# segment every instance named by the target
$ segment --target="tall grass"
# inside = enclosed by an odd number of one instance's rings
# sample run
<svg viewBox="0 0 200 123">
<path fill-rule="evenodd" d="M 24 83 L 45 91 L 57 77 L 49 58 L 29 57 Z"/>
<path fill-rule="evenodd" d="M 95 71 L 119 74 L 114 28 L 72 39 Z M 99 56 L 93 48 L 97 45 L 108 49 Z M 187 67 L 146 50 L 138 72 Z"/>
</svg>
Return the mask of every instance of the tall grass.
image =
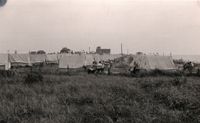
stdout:
<svg viewBox="0 0 200 123">
<path fill-rule="evenodd" d="M 164 76 L 160 77 L 152 77 L 134 78 L 123 76 L 88 75 L 83 73 L 78 75 L 77 74 L 71 75 L 46 73 L 42 72 L 43 81 L 25 85 L 24 80 L 21 76 L 25 76 L 26 71 L 23 75 L 18 73 L 15 77 L 0 79 L 0 122 L 11 123 L 79 123 L 190 123 L 188 122 L 196 123 L 200 122 L 200 81 L 198 77 L 169 77 Z"/>
</svg>

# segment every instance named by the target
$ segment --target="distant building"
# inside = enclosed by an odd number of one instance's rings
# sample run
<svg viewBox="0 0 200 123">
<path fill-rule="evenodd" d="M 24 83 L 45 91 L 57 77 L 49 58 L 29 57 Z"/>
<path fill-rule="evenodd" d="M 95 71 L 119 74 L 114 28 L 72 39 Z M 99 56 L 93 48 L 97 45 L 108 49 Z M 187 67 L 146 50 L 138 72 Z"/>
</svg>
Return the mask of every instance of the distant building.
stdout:
<svg viewBox="0 0 200 123">
<path fill-rule="evenodd" d="M 96 48 L 96 53 L 101 55 L 104 54 L 111 54 L 111 49 L 102 49 L 100 46 Z"/>
<path fill-rule="evenodd" d="M 37 51 L 30 51 L 29 54 L 37 54 Z"/>
<path fill-rule="evenodd" d="M 137 55 L 144 55 L 144 53 L 142 52 L 136 52 Z"/>
</svg>

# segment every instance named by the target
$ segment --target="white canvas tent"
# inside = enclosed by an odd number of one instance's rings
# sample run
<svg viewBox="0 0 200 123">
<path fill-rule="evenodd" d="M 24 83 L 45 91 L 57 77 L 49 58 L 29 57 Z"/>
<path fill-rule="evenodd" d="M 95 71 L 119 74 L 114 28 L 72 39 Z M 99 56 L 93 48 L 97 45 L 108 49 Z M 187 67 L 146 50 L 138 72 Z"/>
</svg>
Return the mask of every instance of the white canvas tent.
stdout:
<svg viewBox="0 0 200 123">
<path fill-rule="evenodd" d="M 46 57 L 46 54 L 36 54 L 32 55 L 31 53 L 30 58 L 31 64 L 44 63 L 46 59 L 47 55 Z"/>
<path fill-rule="evenodd" d="M 134 57 L 133 55 L 133 60 L 131 64 L 130 65 L 130 66 L 134 66 L 134 62 L 137 63 L 140 69 L 152 70 L 156 69 L 163 70 L 175 70 L 176 68 L 174 62 L 173 64 L 173 60 L 172 57 L 168 56 L 161 56 L 145 55 L 135 55 Z"/>
<path fill-rule="evenodd" d="M 85 65 L 85 66 L 90 65 L 92 65 L 94 60 L 98 62 L 102 60 L 105 61 L 110 60 L 114 60 L 116 58 L 120 57 L 120 55 L 107 55 L 91 54 L 83 54 L 79 55 L 75 54 L 60 54 L 59 57 L 59 68 L 79 68 Z"/>
<path fill-rule="evenodd" d="M 120 54 L 113 54 L 109 57 L 112 57 L 109 59 L 113 60 L 121 57 L 123 56 Z"/>
<path fill-rule="evenodd" d="M 9 61 L 9 55 L 7 54 L 0 54 L 0 68 L 4 70 L 9 70 L 11 66 L 10 62 Z"/>
<path fill-rule="evenodd" d="M 116 55 L 110 54 L 98 55 L 100 54 L 86 54 L 85 66 L 86 65 L 92 65 L 92 64 L 94 60 L 98 62 L 100 61 L 104 61 L 113 60 L 117 58 L 121 57 L 121 55 L 117 55 L 116 53 Z"/>
<path fill-rule="evenodd" d="M 26 66 L 27 65 L 31 66 L 30 55 L 28 54 L 9 54 L 9 59 L 11 63 L 12 66 Z"/>
<path fill-rule="evenodd" d="M 94 58 L 93 54 L 86 54 L 85 57 L 85 61 L 84 65 L 87 66 L 88 65 L 92 65 L 95 58 Z"/>
<path fill-rule="evenodd" d="M 93 56 L 93 60 L 94 59 L 98 62 L 102 60 L 105 61 L 109 60 L 113 60 L 121 57 L 121 55 L 119 54 L 103 54 L 105 55 L 94 54 Z"/>
<path fill-rule="evenodd" d="M 54 63 L 52 64 L 58 64 L 59 60 L 59 55 L 57 54 L 47 54 L 46 59 L 46 63 L 50 63 L 50 64 Z"/>
<path fill-rule="evenodd" d="M 64 54 L 66 55 L 62 55 L 59 61 L 59 68 L 80 68 L 84 66 L 85 62 L 85 55 L 76 55 Z"/>
<path fill-rule="evenodd" d="M 120 57 L 122 56 L 120 55 L 115 54 L 117 55 L 114 54 L 103 54 L 105 55 L 100 55 L 101 60 L 105 61 L 109 60 L 113 60 Z"/>
<path fill-rule="evenodd" d="M 175 65 L 173 61 L 172 57 L 168 56 L 147 56 L 148 58 L 151 69 L 156 69 L 167 70 L 176 69 Z"/>
</svg>

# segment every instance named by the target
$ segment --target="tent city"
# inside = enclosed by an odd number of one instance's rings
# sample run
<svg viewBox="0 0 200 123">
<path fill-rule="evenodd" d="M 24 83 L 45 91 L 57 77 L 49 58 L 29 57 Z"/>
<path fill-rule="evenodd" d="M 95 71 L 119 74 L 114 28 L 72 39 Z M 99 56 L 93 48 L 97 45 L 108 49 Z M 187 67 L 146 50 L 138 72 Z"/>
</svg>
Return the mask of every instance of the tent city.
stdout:
<svg viewBox="0 0 200 123">
<path fill-rule="evenodd" d="M 199 49 L 200 29 L 200 0 L 0 0 L 0 123 L 200 123 L 200 53 Z"/>
</svg>

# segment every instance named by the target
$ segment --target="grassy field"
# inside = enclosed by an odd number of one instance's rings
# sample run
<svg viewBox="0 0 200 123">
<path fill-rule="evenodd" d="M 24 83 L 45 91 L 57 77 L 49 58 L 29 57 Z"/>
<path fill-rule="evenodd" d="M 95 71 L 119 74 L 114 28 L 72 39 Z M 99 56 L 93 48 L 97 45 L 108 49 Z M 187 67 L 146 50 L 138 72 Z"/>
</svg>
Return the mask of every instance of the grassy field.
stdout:
<svg viewBox="0 0 200 123">
<path fill-rule="evenodd" d="M 155 77 L 149 77 L 137 78 L 121 76 L 93 75 L 87 75 L 86 73 L 82 73 L 74 75 L 58 75 L 50 73 L 46 74 L 43 74 L 43 81 L 32 83 L 24 83 L 24 77 L 25 73 L 21 73 L 11 78 L 0 78 L 0 123 L 196 123 L 200 122 L 200 78 L 196 77 L 169 77 L 165 76 Z"/>
</svg>

